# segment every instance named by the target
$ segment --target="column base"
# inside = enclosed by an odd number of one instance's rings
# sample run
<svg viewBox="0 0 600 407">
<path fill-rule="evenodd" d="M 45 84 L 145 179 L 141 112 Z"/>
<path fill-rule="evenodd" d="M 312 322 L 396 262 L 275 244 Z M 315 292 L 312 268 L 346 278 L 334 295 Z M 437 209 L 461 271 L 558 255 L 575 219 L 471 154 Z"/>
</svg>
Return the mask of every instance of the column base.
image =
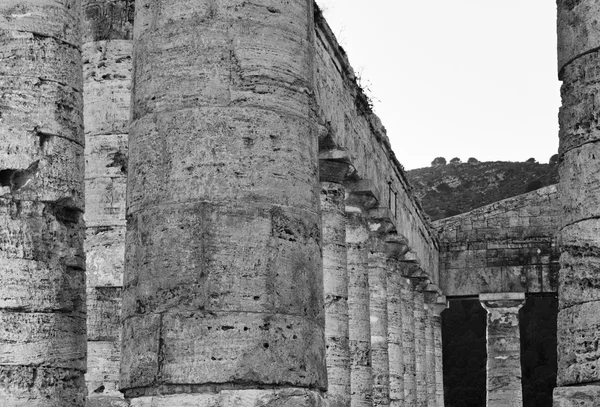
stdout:
<svg viewBox="0 0 600 407">
<path fill-rule="evenodd" d="M 600 386 L 596 385 L 591 385 L 587 386 L 580 386 L 558 387 L 553 390 L 553 407 L 594 407 L 598 406 L 598 400 L 600 400 Z"/>
<path fill-rule="evenodd" d="M 321 392 L 312 390 L 291 388 L 286 389 L 264 390 L 223 390 L 217 393 L 209 394 L 183 394 L 159 396 L 152 396 L 137 398 L 131 400 L 131 407 L 259 407 L 270 406 L 293 407 L 325 407 L 326 405 L 324 398 Z"/>
</svg>

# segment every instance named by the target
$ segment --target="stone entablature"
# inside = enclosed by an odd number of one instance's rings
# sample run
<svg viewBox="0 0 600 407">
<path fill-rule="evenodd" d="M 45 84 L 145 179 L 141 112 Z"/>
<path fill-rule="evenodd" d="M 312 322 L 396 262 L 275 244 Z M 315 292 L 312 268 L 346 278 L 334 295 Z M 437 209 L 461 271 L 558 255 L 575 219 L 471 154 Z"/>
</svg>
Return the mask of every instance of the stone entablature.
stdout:
<svg viewBox="0 0 600 407">
<path fill-rule="evenodd" d="M 355 169 L 353 176 L 356 180 L 368 180 L 372 193 L 377 200 L 379 209 L 387 209 L 388 217 L 399 235 L 404 237 L 408 242 L 410 250 L 409 256 L 426 272 L 434 283 L 438 284 L 438 243 L 436 234 L 432 229 L 427 217 L 413 195 L 404 171 L 393 152 L 384 127 L 378 117 L 371 112 L 368 100 L 356 82 L 356 78 L 346 56 L 320 12 L 315 10 L 315 96 L 318 104 L 319 140 L 321 152 L 334 149 L 347 152 L 345 158 Z"/>
<path fill-rule="evenodd" d="M 559 225 L 559 210 L 557 187 L 553 185 L 476 209 L 470 212 L 434 222 L 440 234 L 440 285 L 446 296 L 471 296 L 489 292 L 524 292 L 533 293 L 557 291 L 559 259 L 557 236 Z"/>
</svg>

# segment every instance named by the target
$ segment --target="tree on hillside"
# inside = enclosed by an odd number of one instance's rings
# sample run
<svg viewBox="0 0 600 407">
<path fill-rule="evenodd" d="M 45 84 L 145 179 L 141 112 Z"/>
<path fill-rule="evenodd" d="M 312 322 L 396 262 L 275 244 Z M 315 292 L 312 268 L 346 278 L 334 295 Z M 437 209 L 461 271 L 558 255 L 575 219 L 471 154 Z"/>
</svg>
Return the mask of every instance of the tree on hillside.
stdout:
<svg viewBox="0 0 600 407">
<path fill-rule="evenodd" d="M 537 160 L 534 158 L 532 157 L 527 160 L 525 161 L 528 163 L 537 163 Z"/>
<path fill-rule="evenodd" d="M 443 157 L 436 157 L 431 163 L 432 166 L 437 166 L 446 165 L 447 163 L 446 159 Z"/>
<path fill-rule="evenodd" d="M 558 164 L 558 158 L 559 158 L 558 154 L 555 154 L 550 157 L 549 162 L 550 165 L 554 165 Z"/>
<path fill-rule="evenodd" d="M 469 164 L 476 164 L 480 162 L 479 160 L 473 157 L 470 157 L 467 162 Z"/>
<path fill-rule="evenodd" d="M 455 157 L 451 159 L 450 163 L 453 164 L 460 164 L 462 162 L 459 157 Z"/>
</svg>

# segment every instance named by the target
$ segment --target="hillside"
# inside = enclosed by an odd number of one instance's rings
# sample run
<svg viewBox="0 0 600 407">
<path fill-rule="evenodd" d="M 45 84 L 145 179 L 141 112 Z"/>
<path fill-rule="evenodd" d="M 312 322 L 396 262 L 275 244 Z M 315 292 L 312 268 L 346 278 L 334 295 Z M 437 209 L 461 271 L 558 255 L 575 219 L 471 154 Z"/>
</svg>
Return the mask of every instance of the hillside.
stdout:
<svg viewBox="0 0 600 407">
<path fill-rule="evenodd" d="M 415 190 L 415 195 L 421 200 L 423 208 L 433 221 L 469 211 L 476 208 L 504 199 L 541 188 L 558 182 L 557 164 L 542 164 L 535 162 L 498 162 L 451 163 L 438 165 L 407 171 L 408 177 Z"/>
</svg>

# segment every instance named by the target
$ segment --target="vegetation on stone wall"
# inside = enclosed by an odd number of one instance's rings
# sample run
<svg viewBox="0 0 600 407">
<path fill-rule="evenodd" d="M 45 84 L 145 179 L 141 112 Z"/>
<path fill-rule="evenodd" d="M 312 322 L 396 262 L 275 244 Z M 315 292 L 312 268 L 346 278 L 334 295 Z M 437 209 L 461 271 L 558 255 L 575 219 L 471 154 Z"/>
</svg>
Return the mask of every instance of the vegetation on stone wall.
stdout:
<svg viewBox="0 0 600 407">
<path fill-rule="evenodd" d="M 456 158 L 451 160 L 450 164 L 446 164 L 444 157 L 438 157 L 433 162 L 431 167 L 412 170 L 407 172 L 408 177 L 414 189 L 415 195 L 421 200 L 423 208 L 433 221 L 467 212 L 476 208 L 511 197 L 535 190 L 558 182 L 557 164 L 540 164 L 536 162 L 479 162 L 474 158 L 469 158 L 468 163 L 460 163 Z"/>
</svg>

